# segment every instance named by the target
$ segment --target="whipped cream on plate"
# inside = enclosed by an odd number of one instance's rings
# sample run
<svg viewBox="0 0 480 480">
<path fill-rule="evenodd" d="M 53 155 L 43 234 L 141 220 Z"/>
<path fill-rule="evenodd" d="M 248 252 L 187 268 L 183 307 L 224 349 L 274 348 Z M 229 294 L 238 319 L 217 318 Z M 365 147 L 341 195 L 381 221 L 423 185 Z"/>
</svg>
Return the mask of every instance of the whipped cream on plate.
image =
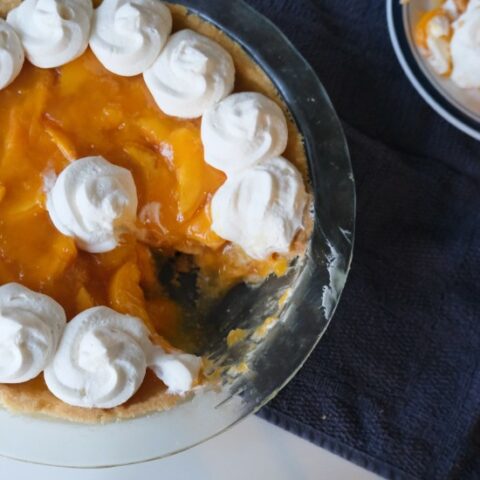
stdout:
<svg viewBox="0 0 480 480">
<path fill-rule="evenodd" d="M 53 358 L 59 341 L 66 323 L 66 317 L 63 308 L 56 302 L 48 296 L 34 292 L 16 283 L 10 283 L 0 287 L 0 383 L 23 383 L 36 377 L 46 368 Z"/>
<path fill-rule="evenodd" d="M 62 171 L 51 190 L 47 193 L 47 208 L 51 219 L 57 229 L 63 234 L 74 238 L 79 248 L 88 252 L 95 253 L 106 252 L 112 250 L 117 246 L 121 234 L 133 228 L 135 222 L 138 202 L 136 187 L 131 173 L 126 169 L 117 166 L 110 163 L 102 157 L 87 157 L 75 161 Z"/>
<path fill-rule="evenodd" d="M 444 15 L 437 15 L 430 20 L 427 26 L 427 42 L 428 54 L 427 59 L 433 68 L 438 74 L 443 75 L 447 74 L 451 68 L 451 59 L 449 38 L 451 26 L 450 25 L 450 20 Z"/>
<path fill-rule="evenodd" d="M 234 94 L 226 98 L 206 111 L 202 119 L 201 132 L 205 153 L 205 161 L 214 167 L 231 175 L 266 159 L 281 155 L 286 148 L 288 140 L 288 130 L 286 118 L 279 106 L 267 97 L 259 93 L 248 92 Z"/>
<path fill-rule="evenodd" d="M 9 85 L 19 74 L 23 65 L 25 56 L 21 42 L 18 36 L 12 27 L 2 19 L 0 19 L 0 89 L 2 89 Z"/>
<path fill-rule="evenodd" d="M 460 88 L 480 88 L 480 1 L 476 0 L 471 0 L 465 12 L 459 16 L 453 25 L 454 31 L 450 45 L 453 67 L 451 78 Z"/>
<path fill-rule="evenodd" d="M 172 35 L 164 49 L 152 67 L 143 74 L 146 84 L 159 107 L 168 115 L 184 118 L 196 118 L 202 116 L 206 110 L 225 97 L 233 90 L 235 78 L 235 69 L 232 56 L 218 44 L 210 39 L 191 30 L 183 30 Z"/>
<path fill-rule="evenodd" d="M 113 408 L 124 403 L 133 396 L 143 382 L 149 364 L 173 393 L 184 393 L 190 389 L 199 372 L 201 360 L 191 355 L 168 355 L 159 347 L 155 346 L 150 342 L 146 328 L 140 320 L 134 317 L 120 314 L 106 307 L 94 307 L 79 314 L 68 323 L 54 359 L 44 373 L 48 388 L 56 397 L 70 405 L 87 408 Z"/>
<path fill-rule="evenodd" d="M 65 64 L 80 56 L 87 49 L 90 33 L 90 26 L 93 9 L 91 0 L 24 0 L 19 6 L 9 12 L 6 20 L 17 32 L 21 40 L 28 59 L 33 65 L 42 68 L 54 68 Z"/>
<path fill-rule="evenodd" d="M 127 76 L 134 76 L 142 73 L 152 65 L 165 45 L 172 29 L 172 17 L 169 9 L 161 2 L 157 0 L 104 0 L 100 6 L 96 9 L 94 14 L 90 47 L 101 63 L 110 71 L 118 75 Z"/>
<path fill-rule="evenodd" d="M 238 245 L 253 259 L 264 259 L 274 253 L 288 253 L 293 239 L 302 226 L 308 198 L 301 174 L 292 164 L 282 157 L 277 157 L 262 162 L 229 178 L 213 197 L 211 205 L 212 222 L 212 230 L 226 240 Z"/>
</svg>

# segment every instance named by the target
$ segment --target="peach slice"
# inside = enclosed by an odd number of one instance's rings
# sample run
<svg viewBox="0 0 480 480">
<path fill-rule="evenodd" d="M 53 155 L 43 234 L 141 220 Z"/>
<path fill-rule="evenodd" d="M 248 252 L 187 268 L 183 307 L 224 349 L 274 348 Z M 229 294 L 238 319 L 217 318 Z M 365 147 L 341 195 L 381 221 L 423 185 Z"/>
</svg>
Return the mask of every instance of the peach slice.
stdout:
<svg viewBox="0 0 480 480">
<path fill-rule="evenodd" d="M 123 243 L 113 250 L 108 252 L 95 255 L 95 259 L 101 268 L 110 271 L 119 269 L 123 265 L 129 262 L 134 262 L 136 258 L 135 239 L 131 236 L 123 239 Z"/>
<path fill-rule="evenodd" d="M 39 121 L 45 113 L 48 99 L 51 93 L 54 76 L 53 71 L 45 70 L 41 75 L 40 80 L 36 84 L 30 95 L 24 101 L 26 102 L 24 115 L 27 115 L 29 126 L 29 135 L 31 140 L 35 141 L 43 132 L 43 127 L 42 122 Z"/>
<path fill-rule="evenodd" d="M 137 262 L 141 277 L 140 278 L 140 283 L 147 288 L 152 289 L 158 286 L 158 282 L 157 278 L 155 265 L 153 257 L 151 252 L 149 248 L 144 245 L 139 243 L 136 248 L 137 256 Z"/>
<path fill-rule="evenodd" d="M 79 313 L 95 306 L 95 300 L 86 288 L 83 285 L 78 291 L 75 298 L 77 312 Z"/>
<path fill-rule="evenodd" d="M 36 262 L 34 262 L 38 276 L 44 280 L 50 281 L 59 278 L 72 263 L 74 261 L 77 254 L 77 250 L 73 239 L 61 235 L 57 235 L 57 238 L 51 243 L 46 255 L 39 255 Z"/>
<path fill-rule="evenodd" d="M 44 127 L 50 138 L 67 161 L 71 162 L 78 158 L 78 154 L 75 147 L 70 138 L 60 127 L 50 120 L 46 119 L 44 122 Z"/>
<path fill-rule="evenodd" d="M 138 143 L 131 142 L 126 144 L 123 148 L 125 152 L 133 162 L 135 166 L 145 171 L 146 175 L 147 174 L 156 168 L 157 162 L 157 154 L 148 148 Z"/>
<path fill-rule="evenodd" d="M 168 139 L 171 132 L 174 128 L 174 124 L 172 120 L 167 118 L 161 118 L 152 115 L 139 118 L 136 122 L 136 124 L 145 137 L 147 141 L 158 147 L 159 146 Z"/>
<path fill-rule="evenodd" d="M 27 138 L 25 129 L 22 122 L 23 114 L 21 108 L 17 107 L 12 109 L 9 114 L 8 123 L 6 130 L 4 133 L 4 149 L 1 161 L 2 170 L 10 171 L 15 169 L 18 164 L 18 159 L 23 153 L 27 144 Z"/>
<path fill-rule="evenodd" d="M 31 216 L 43 212 L 44 196 L 41 184 L 41 179 L 37 178 L 35 183 L 33 177 L 31 185 L 19 184 L 16 189 L 11 189 L 7 191 L 4 186 L 4 193 L 0 209 L 2 219 L 6 221 L 10 220 L 14 221 L 20 219 L 20 217 Z"/>
<path fill-rule="evenodd" d="M 60 70 L 59 92 L 63 96 L 70 96 L 82 91 L 82 87 L 87 84 L 91 79 L 91 72 L 86 67 L 86 61 L 88 57 L 87 54 L 84 59 L 78 59 L 63 66 Z"/>
<path fill-rule="evenodd" d="M 66 270 L 74 261 L 77 255 L 77 250 L 73 239 L 50 231 L 46 233 L 38 229 L 32 231 L 28 230 L 35 221 L 30 221 L 30 216 L 14 225 L 9 225 L 9 231 L 4 230 L 4 235 L 7 239 L 7 244 L 0 247 L 2 256 L 9 259 L 15 267 L 21 282 L 33 288 L 38 288 L 61 277 Z"/>
<path fill-rule="evenodd" d="M 140 271 L 136 263 L 132 262 L 128 262 L 119 268 L 112 277 L 109 287 L 109 302 L 111 307 L 119 312 L 137 317 L 143 320 L 146 325 L 150 327 L 150 321 L 146 309 L 144 294 L 140 286 Z"/>
<path fill-rule="evenodd" d="M 203 157 L 203 148 L 198 131 L 187 127 L 175 130 L 170 136 L 169 142 L 172 146 L 178 187 L 178 195 L 179 221 L 185 221 L 189 220 L 205 200 L 206 193 L 204 185 L 205 169 L 205 163 Z"/>
<path fill-rule="evenodd" d="M 193 240 L 210 248 L 217 249 L 226 243 L 226 241 L 220 237 L 214 232 L 211 229 L 212 222 L 210 212 L 210 202 L 207 203 L 192 219 L 188 224 L 186 232 L 188 237 Z"/>
</svg>

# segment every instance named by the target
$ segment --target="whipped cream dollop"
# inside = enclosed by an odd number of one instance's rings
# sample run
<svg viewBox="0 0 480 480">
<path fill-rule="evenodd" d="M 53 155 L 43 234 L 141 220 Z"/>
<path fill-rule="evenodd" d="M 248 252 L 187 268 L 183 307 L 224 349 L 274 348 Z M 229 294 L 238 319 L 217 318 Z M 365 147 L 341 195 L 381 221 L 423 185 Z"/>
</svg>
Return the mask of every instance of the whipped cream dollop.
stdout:
<svg viewBox="0 0 480 480">
<path fill-rule="evenodd" d="M 150 347 L 147 332 L 144 326 L 135 318 L 120 314 L 106 307 L 94 307 L 79 314 L 68 323 L 53 361 L 44 372 L 45 380 L 50 391 L 58 398 L 70 405 L 84 407 L 112 408 L 125 402 L 138 390 L 145 376 L 147 365 L 146 353 Z"/>
<path fill-rule="evenodd" d="M 25 59 L 23 48 L 20 39 L 12 27 L 2 19 L 0 19 L 0 89 L 2 89 L 9 85 L 18 75 L 22 68 Z"/>
<path fill-rule="evenodd" d="M 94 14 L 90 47 L 101 63 L 109 70 L 117 75 L 130 76 L 141 74 L 152 65 L 165 45 L 172 29 L 172 17 L 169 8 L 157 0 L 103 0 L 102 4 L 96 9 Z"/>
<path fill-rule="evenodd" d="M 201 132 L 205 155 L 205 161 L 217 169 L 224 171 L 228 175 L 238 172 L 263 160 L 281 155 L 286 148 L 288 140 L 288 130 L 286 118 L 279 106 L 267 97 L 259 93 L 248 92 L 231 95 L 206 111 L 202 119 Z"/>
<path fill-rule="evenodd" d="M 240 246 L 253 259 L 264 259 L 274 253 L 287 253 L 296 234 L 302 228 L 304 215 L 308 199 L 303 179 L 300 173 L 292 164 L 282 157 L 277 157 L 262 162 L 229 178 L 213 197 L 211 205 L 212 228 L 219 236 Z"/>
<path fill-rule="evenodd" d="M 0 383 L 23 383 L 36 377 L 46 368 L 53 358 L 59 341 L 66 323 L 66 317 L 63 308 L 56 302 L 48 296 L 34 292 L 14 282 L 0 287 Z"/>
<path fill-rule="evenodd" d="M 453 25 L 454 31 L 450 45 L 453 67 L 451 78 L 460 88 L 480 88 L 480 1 L 471 0 L 465 12 L 459 16 Z"/>
<path fill-rule="evenodd" d="M 434 70 L 441 75 L 447 74 L 451 68 L 451 60 L 449 36 L 451 27 L 449 18 L 444 15 L 437 15 L 430 20 L 427 26 L 427 42 L 428 54 L 427 59 Z"/>
<path fill-rule="evenodd" d="M 83 250 L 93 253 L 107 252 L 117 247 L 120 236 L 133 228 L 135 222 L 138 202 L 136 187 L 131 173 L 127 169 L 111 164 L 102 157 L 86 157 L 70 164 L 58 177 L 53 187 L 47 194 L 47 208 L 51 219 L 57 229 L 63 234 L 74 238 L 78 247 Z"/>
<path fill-rule="evenodd" d="M 176 395 L 183 395 L 191 390 L 198 378 L 202 364 L 201 358 L 191 354 L 183 353 L 166 354 L 159 346 L 155 346 L 150 352 L 149 359 L 149 366 L 157 376 L 168 388 L 168 393 Z"/>
<path fill-rule="evenodd" d="M 20 37 L 28 59 L 33 65 L 42 68 L 54 68 L 65 64 L 80 56 L 87 49 L 90 33 L 91 19 L 93 8 L 91 0 L 24 0 L 19 6 L 9 12 L 6 20 L 16 31 Z"/>
<path fill-rule="evenodd" d="M 152 67 L 143 74 L 146 84 L 159 107 L 168 115 L 184 118 L 196 118 L 202 116 L 206 110 L 225 97 L 233 90 L 235 78 L 235 68 L 231 55 L 217 43 L 206 37 L 190 30 L 183 30 L 172 35 L 164 49 Z"/>
<path fill-rule="evenodd" d="M 163 350 L 150 342 L 146 328 L 140 320 L 134 317 L 120 314 L 107 307 L 94 307 L 79 314 L 68 323 L 54 359 L 44 372 L 45 380 L 50 391 L 59 399 L 70 405 L 87 408 L 113 408 L 124 403 L 133 396 L 143 382 L 149 364 L 167 385 L 177 393 L 184 393 L 191 388 L 200 370 L 200 359 L 191 355 L 179 356 L 165 354 Z"/>
</svg>

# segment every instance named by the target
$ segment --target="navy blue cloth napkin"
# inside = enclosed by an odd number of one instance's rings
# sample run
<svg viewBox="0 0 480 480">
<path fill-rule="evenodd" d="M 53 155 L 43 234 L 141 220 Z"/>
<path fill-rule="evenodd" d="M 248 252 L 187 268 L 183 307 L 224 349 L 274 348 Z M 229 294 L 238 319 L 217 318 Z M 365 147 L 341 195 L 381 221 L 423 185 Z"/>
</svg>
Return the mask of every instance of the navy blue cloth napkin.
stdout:
<svg viewBox="0 0 480 480">
<path fill-rule="evenodd" d="M 264 417 L 390 479 L 480 479 L 480 144 L 449 126 L 423 102 L 407 81 L 397 62 L 388 37 L 383 0 L 249 0 L 250 4 L 275 22 L 289 37 L 315 69 L 326 88 L 344 124 L 351 151 L 358 192 L 358 222 L 353 266 L 340 306 L 326 335 L 297 377 L 261 412 Z"/>
</svg>

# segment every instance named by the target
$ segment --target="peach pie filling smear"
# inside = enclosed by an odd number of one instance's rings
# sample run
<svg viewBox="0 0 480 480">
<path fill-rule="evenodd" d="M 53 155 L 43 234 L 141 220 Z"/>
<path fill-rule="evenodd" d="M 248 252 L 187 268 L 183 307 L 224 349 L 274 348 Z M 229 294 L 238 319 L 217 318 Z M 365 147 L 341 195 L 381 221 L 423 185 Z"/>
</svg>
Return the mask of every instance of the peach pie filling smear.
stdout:
<svg viewBox="0 0 480 480">
<path fill-rule="evenodd" d="M 261 280 L 273 273 L 280 276 L 286 272 L 290 258 L 274 256 L 265 261 L 254 261 L 211 231 L 210 202 L 212 196 L 226 179 L 224 174 L 205 163 L 200 135 L 200 120 L 183 120 L 166 116 L 156 105 L 141 76 L 130 78 L 117 76 L 106 70 L 88 49 L 80 58 L 58 69 L 39 69 L 26 62 L 18 78 L 0 94 L 0 284 L 18 282 L 33 290 L 49 295 L 64 307 L 68 318 L 96 305 L 107 305 L 119 312 L 142 318 L 156 341 L 174 338 L 181 322 L 181 309 L 168 298 L 158 280 L 152 251 L 158 250 L 165 258 L 180 254 L 179 269 L 198 268 L 207 285 L 220 292 L 243 280 Z M 109 253 L 93 254 L 77 250 L 73 239 L 63 235 L 53 226 L 46 208 L 46 190 L 67 165 L 76 159 L 101 154 L 107 161 L 131 170 L 137 187 L 139 203 L 136 235 L 125 236 L 120 246 Z M 10 407 L 47 413 L 66 418 L 89 421 L 112 417 L 130 417 L 171 406 L 176 402 L 174 397 L 162 394 L 166 388 L 150 372 L 138 393 L 126 404 L 110 411 L 80 411 L 57 400 L 47 391 L 41 376 L 25 385 L 0 385 L 0 398 Z M 215 28 L 186 13 L 181 7 L 172 7 L 175 30 L 188 27 L 207 35 L 223 45 L 234 56 L 237 70 L 236 91 L 256 90 L 278 100 L 275 89 L 265 75 L 240 48 Z M 293 121 L 289 121 L 290 139 L 285 156 L 305 173 L 306 165 L 302 141 Z M 292 250 L 292 257 L 303 250 L 298 239 Z"/>
</svg>

